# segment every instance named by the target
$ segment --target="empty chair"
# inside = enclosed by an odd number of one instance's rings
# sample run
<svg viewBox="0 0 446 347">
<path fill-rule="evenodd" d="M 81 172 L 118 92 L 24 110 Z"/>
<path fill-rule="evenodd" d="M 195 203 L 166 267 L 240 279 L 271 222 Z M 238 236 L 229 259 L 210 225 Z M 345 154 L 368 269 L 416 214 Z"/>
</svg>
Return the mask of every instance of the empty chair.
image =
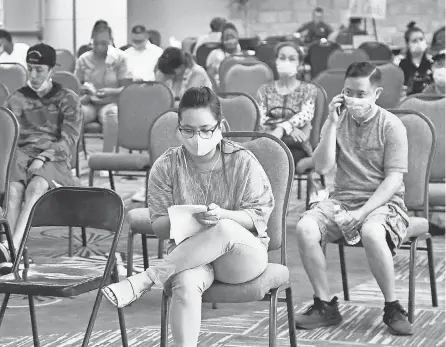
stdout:
<svg viewBox="0 0 446 347">
<path fill-rule="evenodd" d="M 0 63 L 0 82 L 5 85 L 8 89 L 10 93 L 14 92 L 25 85 L 27 80 L 27 72 L 25 68 L 21 64 L 15 63 Z"/>
<path fill-rule="evenodd" d="M 197 64 L 205 68 L 206 68 L 206 65 L 207 59 L 210 53 L 215 49 L 217 49 L 221 47 L 221 43 L 204 43 L 198 47 L 196 55 L 196 60 Z"/>
<path fill-rule="evenodd" d="M 62 85 L 62 87 L 72 90 L 74 92 L 79 95 L 81 86 L 79 81 L 77 77 L 72 73 L 67 71 L 56 71 L 52 76 L 53 81 L 54 81 Z"/>
<path fill-rule="evenodd" d="M 341 93 L 344 85 L 344 82 L 346 69 L 332 69 L 321 72 L 314 80 L 314 82 L 318 83 L 325 91 L 327 95 L 327 101 L 329 105 L 334 96 Z"/>
<path fill-rule="evenodd" d="M 9 95 L 9 90 L 6 85 L 5 85 L 2 83 L 0 83 L 0 105 L 1 107 L 4 103 L 6 99 Z"/>
<path fill-rule="evenodd" d="M 259 63 L 251 66 L 237 65 L 231 67 L 227 73 L 224 80 L 225 92 L 238 92 L 245 93 L 255 98 L 259 88 L 264 84 L 272 82 L 274 79 L 273 71 L 265 63 Z"/>
<path fill-rule="evenodd" d="M 368 56 L 371 61 L 391 61 L 393 57 L 393 54 L 391 49 L 385 43 L 379 42 L 364 42 L 359 46 L 359 50 L 360 49 L 367 53 Z"/>
<path fill-rule="evenodd" d="M 347 69 L 351 64 L 355 62 L 359 62 L 368 61 L 369 58 L 366 52 L 360 49 L 357 49 L 351 52 L 347 52 L 339 50 L 332 52 L 328 58 L 327 63 L 327 69 Z"/>
<path fill-rule="evenodd" d="M 148 35 L 149 37 L 149 41 L 153 44 L 158 46 L 161 47 L 161 35 L 159 31 L 157 30 L 147 30 Z"/>
<path fill-rule="evenodd" d="M 260 62 L 256 57 L 251 57 L 249 56 L 245 57 L 241 57 L 229 56 L 231 57 L 226 57 L 221 63 L 219 69 L 219 78 L 220 84 L 219 89 L 221 92 L 225 92 L 225 86 L 224 84 L 225 78 L 228 72 L 231 67 L 238 64 L 248 66 L 254 65 Z"/>
<path fill-rule="evenodd" d="M 257 103 L 253 97 L 244 93 L 234 92 L 232 93 L 223 93 L 217 94 L 220 98 L 224 117 L 227 121 L 230 127 L 231 131 L 257 131 L 259 126 L 260 118 L 260 111 Z"/>
<path fill-rule="evenodd" d="M 65 49 L 59 49 L 57 50 L 56 51 L 56 63 L 55 70 L 58 71 L 66 71 L 72 73 L 73 73 L 75 69 L 76 59 L 74 55 L 69 51 Z"/>
<path fill-rule="evenodd" d="M 307 59 L 311 67 L 311 77 L 313 78 L 323 71 L 327 69 L 327 62 L 330 55 L 333 52 L 341 49 L 340 45 L 336 43 L 324 40 L 318 41 L 309 47 L 308 52 Z"/>
<path fill-rule="evenodd" d="M 378 68 L 382 74 L 382 83 L 383 91 L 380 96 L 376 103 L 378 105 L 386 109 L 393 108 L 397 106 L 400 101 L 403 88 L 404 80 L 404 74 L 401 68 L 391 63 L 388 63 L 384 65 L 379 65 Z"/>
<path fill-rule="evenodd" d="M 239 43 L 242 50 L 242 51 L 253 50 L 255 51 L 257 47 L 261 44 L 261 40 L 260 37 L 256 36 L 255 37 L 243 38 L 239 38 Z"/>
</svg>

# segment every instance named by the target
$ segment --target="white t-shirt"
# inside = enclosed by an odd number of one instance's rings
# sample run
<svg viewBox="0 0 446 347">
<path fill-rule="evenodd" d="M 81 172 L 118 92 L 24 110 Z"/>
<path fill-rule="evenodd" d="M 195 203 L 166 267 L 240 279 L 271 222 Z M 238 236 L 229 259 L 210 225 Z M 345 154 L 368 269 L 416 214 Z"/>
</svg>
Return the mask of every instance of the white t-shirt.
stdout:
<svg viewBox="0 0 446 347">
<path fill-rule="evenodd" d="M 127 54 L 129 63 L 129 68 L 131 72 L 134 79 L 141 79 L 145 81 L 151 81 L 155 80 L 155 75 L 154 70 L 159 58 L 163 52 L 163 49 L 159 47 L 148 42 L 144 50 L 137 50 L 133 47 L 128 48 L 125 52 Z"/>
<path fill-rule="evenodd" d="M 27 68 L 26 59 L 27 52 L 29 48 L 28 44 L 22 43 L 14 43 L 13 46 L 13 50 L 10 55 L 6 52 L 3 52 L 0 56 L 0 63 L 18 63 L 22 65 L 26 68 Z"/>
</svg>

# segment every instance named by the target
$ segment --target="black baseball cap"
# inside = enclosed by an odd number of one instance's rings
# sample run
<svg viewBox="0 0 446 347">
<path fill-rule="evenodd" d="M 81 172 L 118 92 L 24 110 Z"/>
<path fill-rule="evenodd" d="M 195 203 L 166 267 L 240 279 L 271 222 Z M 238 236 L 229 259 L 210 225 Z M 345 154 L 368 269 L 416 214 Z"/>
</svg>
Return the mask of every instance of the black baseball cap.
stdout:
<svg viewBox="0 0 446 347">
<path fill-rule="evenodd" d="M 56 53 L 55 49 L 51 46 L 43 43 L 39 43 L 29 48 L 27 52 L 26 61 L 27 63 L 32 64 L 46 65 L 52 68 L 56 65 Z"/>
<path fill-rule="evenodd" d="M 435 61 L 442 60 L 440 59 L 445 59 L 446 51 L 446 50 L 442 50 L 432 56 L 432 60 Z"/>
</svg>

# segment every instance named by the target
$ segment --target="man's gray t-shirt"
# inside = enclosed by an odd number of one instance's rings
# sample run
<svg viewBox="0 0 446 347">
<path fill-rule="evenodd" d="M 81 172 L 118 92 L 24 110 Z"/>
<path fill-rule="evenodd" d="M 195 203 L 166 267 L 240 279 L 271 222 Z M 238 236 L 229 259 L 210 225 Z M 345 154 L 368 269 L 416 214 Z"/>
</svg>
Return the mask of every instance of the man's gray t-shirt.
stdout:
<svg viewBox="0 0 446 347">
<path fill-rule="evenodd" d="M 357 209 L 364 205 L 384 180 L 389 172 L 397 172 L 406 173 L 408 169 L 408 147 L 406 130 L 404 125 L 398 117 L 382 108 L 377 106 L 377 111 L 373 116 L 360 123 L 345 111 L 341 114 L 337 127 L 337 169 L 335 180 L 334 191 L 330 197 L 346 203 L 350 209 Z M 394 203 L 405 210 L 403 182 L 389 202 Z"/>
</svg>

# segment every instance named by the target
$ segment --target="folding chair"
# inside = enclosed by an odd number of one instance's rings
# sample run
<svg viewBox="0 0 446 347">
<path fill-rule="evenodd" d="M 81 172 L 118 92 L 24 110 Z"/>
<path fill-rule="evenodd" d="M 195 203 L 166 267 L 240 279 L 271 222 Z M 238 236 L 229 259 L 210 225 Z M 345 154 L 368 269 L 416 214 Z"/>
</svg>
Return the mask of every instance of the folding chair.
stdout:
<svg viewBox="0 0 446 347">
<path fill-rule="evenodd" d="M 49 191 L 38 200 L 32 210 L 27 225 L 24 236 L 14 263 L 12 273 L 0 277 L 0 292 L 5 294 L 0 311 L 0 325 L 3 320 L 11 294 L 28 295 L 34 346 L 40 346 L 34 302 L 34 296 L 72 297 L 96 290 L 98 290 L 82 345 L 84 347 L 88 345 L 100 305 L 102 297 L 102 293 L 100 289 L 110 283 L 110 277 L 113 282 L 119 281 L 115 254 L 124 219 L 124 204 L 121 198 L 113 191 L 101 188 L 77 187 L 60 187 Z M 114 233 L 113 240 L 104 272 L 97 269 L 83 269 L 55 264 L 40 264 L 30 268 L 25 260 L 25 269 L 19 270 L 20 260 L 24 254 L 26 260 L 28 251 L 26 245 L 32 227 L 49 227 L 47 226 L 66 227 L 86 227 L 106 230 Z M 118 315 L 123 346 L 128 346 L 124 317 L 122 309 L 118 309 Z"/>
<path fill-rule="evenodd" d="M 66 71 L 72 73 L 73 73 L 75 69 L 76 59 L 74 55 L 69 51 L 65 49 L 57 49 L 56 52 L 56 65 L 55 67 L 56 71 Z"/>
<path fill-rule="evenodd" d="M 406 190 L 405 195 L 405 202 L 408 210 L 417 212 L 418 217 L 410 217 L 409 227 L 401 249 L 410 249 L 409 272 L 409 290 L 408 319 L 412 324 L 414 320 L 415 302 L 415 267 L 417 250 L 427 251 L 431 290 L 432 306 L 437 307 L 438 303 L 435 275 L 434 258 L 431 235 L 429 233 L 428 219 L 429 215 L 428 192 L 429 178 L 432 166 L 437 142 L 436 133 L 433 123 L 424 115 L 416 111 L 396 110 L 389 110 L 399 117 L 406 127 L 409 147 L 409 168 L 404 180 Z M 345 258 L 345 247 L 349 246 L 343 239 L 338 242 L 344 296 L 344 300 L 350 300 Z M 418 247 L 418 241 L 425 240 L 427 247 Z M 361 242 L 354 246 L 362 246 Z"/>
<path fill-rule="evenodd" d="M 10 172 L 18 142 L 19 130 L 19 124 L 14 114 L 10 110 L 0 106 L 0 235 L 5 235 L 8 243 L 8 246 L 11 251 L 11 258 L 13 262 L 15 259 L 15 250 L 13 246 L 12 235 L 9 224 L 6 217 L 7 216 L 8 200 L 10 177 Z"/>
<path fill-rule="evenodd" d="M 16 63 L 0 63 L 0 79 L 1 83 L 5 85 L 8 89 L 10 93 L 14 92 L 25 85 L 27 80 L 27 71 L 23 65 Z"/>
<path fill-rule="evenodd" d="M 290 343 L 291 347 L 297 347 L 294 317 L 294 310 L 291 285 L 289 279 L 289 271 L 287 267 L 286 240 L 286 218 L 292 182 L 294 175 L 294 163 L 291 153 L 284 143 L 271 135 L 253 132 L 230 132 L 224 134 L 225 137 L 236 138 L 253 138 L 254 140 L 243 143 L 244 147 L 253 152 L 264 169 L 270 181 L 276 204 L 268 223 L 268 234 L 270 238 L 269 251 L 281 251 L 280 263 L 269 263 L 265 271 L 260 276 L 253 280 L 242 284 L 227 284 L 215 281 L 209 289 L 203 293 L 203 303 L 240 303 L 258 301 L 268 301 L 270 305 L 269 326 L 269 346 L 276 346 L 277 314 L 277 302 L 286 302 Z M 167 282 L 162 297 L 161 320 L 161 347 L 167 347 L 168 341 L 169 299 L 171 295 L 171 289 Z M 287 296 L 283 298 L 278 296 L 284 290 Z"/>
<path fill-rule="evenodd" d="M 119 122 L 118 137 L 116 153 L 95 153 L 90 155 L 88 164 L 90 169 L 89 180 L 89 186 L 93 185 L 95 171 L 104 170 L 109 171 L 109 177 L 111 189 L 115 190 L 113 171 L 124 171 L 145 172 L 147 186 L 148 175 L 151 163 L 151 159 L 149 155 L 145 153 L 140 154 L 132 153 L 119 153 L 119 148 L 125 148 L 132 151 L 140 151 L 149 149 L 149 140 L 148 135 L 151 125 L 158 115 L 173 107 L 174 103 L 174 98 L 172 92 L 168 86 L 160 82 L 146 82 L 142 83 L 129 85 L 120 93 L 118 101 L 118 118 Z"/>
</svg>

